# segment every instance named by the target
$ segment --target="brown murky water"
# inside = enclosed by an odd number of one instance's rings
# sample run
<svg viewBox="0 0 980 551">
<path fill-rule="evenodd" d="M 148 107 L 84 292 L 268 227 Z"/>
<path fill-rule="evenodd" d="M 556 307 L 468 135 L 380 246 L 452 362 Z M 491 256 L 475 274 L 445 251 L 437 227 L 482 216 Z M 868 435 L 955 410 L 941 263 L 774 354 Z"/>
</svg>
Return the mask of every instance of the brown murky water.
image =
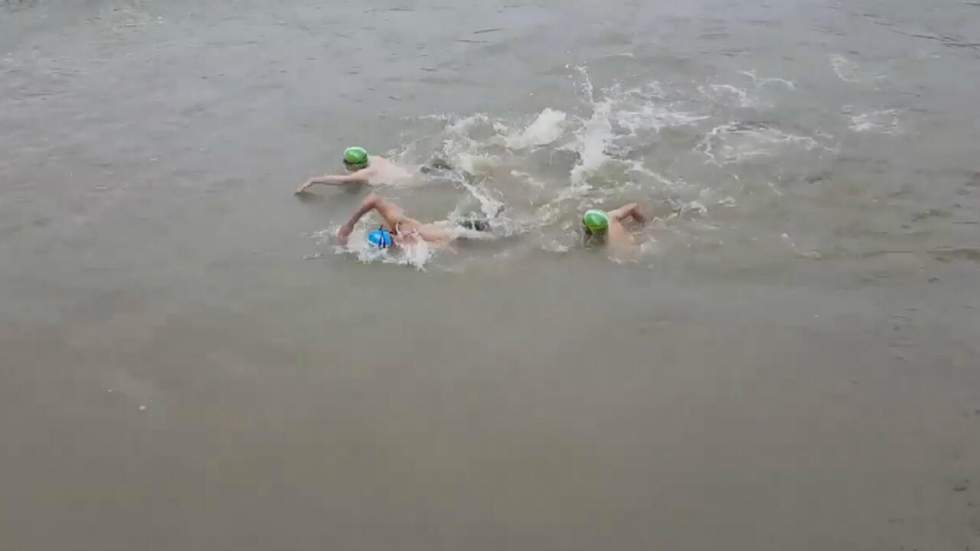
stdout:
<svg viewBox="0 0 980 551">
<path fill-rule="evenodd" d="M 393 3 L 87 1 L 0 1 L 0 550 L 435 549 L 500 550 L 691 549 L 979 549 L 980 541 L 980 165 L 977 160 L 980 11 L 975 2 L 697 2 L 668 7 L 639 2 Z M 494 240 L 410 260 L 338 251 L 330 236 L 368 190 L 322 190 L 302 201 L 290 193 L 306 177 L 336 168 L 341 149 L 357 142 L 409 164 L 444 158 L 457 169 L 401 189 L 378 188 L 423 218 L 451 218 L 505 206 Z M 582 210 L 642 200 L 654 216 L 635 262 L 618 263 L 578 244 L 576 220 Z"/>
</svg>

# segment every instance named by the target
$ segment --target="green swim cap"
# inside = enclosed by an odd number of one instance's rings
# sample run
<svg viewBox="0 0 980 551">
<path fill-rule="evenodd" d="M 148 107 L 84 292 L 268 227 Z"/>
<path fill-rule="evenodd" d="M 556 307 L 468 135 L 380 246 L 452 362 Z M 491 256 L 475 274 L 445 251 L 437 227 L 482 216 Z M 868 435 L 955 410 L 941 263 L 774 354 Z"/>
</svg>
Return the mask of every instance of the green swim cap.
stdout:
<svg viewBox="0 0 980 551">
<path fill-rule="evenodd" d="M 605 232 L 608 228 L 609 220 L 608 216 L 604 211 L 592 209 L 585 212 L 583 219 L 583 225 L 592 233 L 597 234 Z"/>
<path fill-rule="evenodd" d="M 354 146 L 352 147 L 348 147 L 344 152 L 344 163 L 353 166 L 362 168 L 368 166 L 368 152 L 362 147 Z"/>
</svg>

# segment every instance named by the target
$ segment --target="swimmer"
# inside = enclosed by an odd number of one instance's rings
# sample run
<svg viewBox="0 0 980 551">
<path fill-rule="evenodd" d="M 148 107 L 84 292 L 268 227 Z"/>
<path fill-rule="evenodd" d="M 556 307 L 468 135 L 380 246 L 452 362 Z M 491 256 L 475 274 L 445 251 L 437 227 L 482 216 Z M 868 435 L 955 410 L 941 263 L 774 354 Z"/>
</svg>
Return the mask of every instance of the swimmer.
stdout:
<svg viewBox="0 0 980 551">
<path fill-rule="evenodd" d="M 488 221 L 467 221 L 458 225 L 453 225 L 446 222 L 423 223 L 404 214 L 403 210 L 396 204 L 375 194 L 370 194 L 362 202 L 349 221 L 342 226 L 338 232 L 338 240 L 341 245 L 346 245 L 356 223 L 365 215 L 373 210 L 379 214 L 385 223 L 379 228 L 369 233 L 367 237 L 370 244 L 376 247 L 383 248 L 412 245 L 421 242 L 437 247 L 447 246 L 460 236 L 460 228 L 484 232 L 491 230 Z"/>
<path fill-rule="evenodd" d="M 373 185 L 398 183 L 411 177 L 412 173 L 395 163 L 377 155 L 369 155 L 363 147 L 355 146 L 346 148 L 343 155 L 343 163 L 349 174 L 339 175 L 326 175 L 309 179 L 296 190 L 296 194 L 306 193 L 313 185 L 351 185 L 366 184 Z"/>
<path fill-rule="evenodd" d="M 586 211 L 582 220 L 586 243 L 590 244 L 594 242 L 608 245 L 617 256 L 628 255 L 633 253 L 635 249 L 635 242 L 632 234 L 625 226 L 623 222 L 630 218 L 640 224 L 646 223 L 646 219 L 637 203 L 630 203 L 609 212 L 595 209 Z"/>
</svg>

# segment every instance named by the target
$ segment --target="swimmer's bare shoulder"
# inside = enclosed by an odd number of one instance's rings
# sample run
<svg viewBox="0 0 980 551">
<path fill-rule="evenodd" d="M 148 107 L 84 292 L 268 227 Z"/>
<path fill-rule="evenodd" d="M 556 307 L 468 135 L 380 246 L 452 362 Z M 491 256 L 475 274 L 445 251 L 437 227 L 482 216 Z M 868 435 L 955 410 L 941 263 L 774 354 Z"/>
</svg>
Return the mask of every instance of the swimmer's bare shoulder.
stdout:
<svg viewBox="0 0 980 551">
<path fill-rule="evenodd" d="M 372 165 L 363 170 L 372 171 L 366 175 L 369 184 L 375 185 L 384 184 L 397 184 L 403 182 L 412 176 L 411 172 L 401 165 L 383 157 L 374 155 Z"/>
<path fill-rule="evenodd" d="M 369 155 L 365 148 L 358 146 L 352 146 L 344 150 L 343 163 L 347 170 L 347 174 L 329 174 L 309 179 L 296 189 L 297 194 L 307 193 L 313 185 L 331 185 L 335 186 L 352 185 L 364 185 L 397 184 L 411 177 L 411 172 L 386 158 L 376 155 Z"/>
</svg>

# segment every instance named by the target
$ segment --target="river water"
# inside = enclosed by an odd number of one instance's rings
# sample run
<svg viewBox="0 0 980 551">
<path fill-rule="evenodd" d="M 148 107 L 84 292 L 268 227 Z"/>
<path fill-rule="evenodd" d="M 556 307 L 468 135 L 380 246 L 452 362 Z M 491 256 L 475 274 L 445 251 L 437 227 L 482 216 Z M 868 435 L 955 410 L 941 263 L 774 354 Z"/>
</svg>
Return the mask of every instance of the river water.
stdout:
<svg viewBox="0 0 980 551">
<path fill-rule="evenodd" d="M 0 550 L 383 549 L 429 550 L 980 549 L 980 110 L 980 3 L 960 0 L 581 1 L 293 1 L 3 0 L 0 11 Z M 455 168 L 397 188 L 375 188 L 421 219 L 450 219 L 496 213 L 493 240 L 466 243 L 455 252 L 400 257 L 339 250 L 332 235 L 369 190 L 321 189 L 301 199 L 291 193 L 307 177 L 339 169 L 340 152 L 355 143 L 409 165 L 442 158 Z M 640 233 L 640 255 L 626 263 L 580 246 L 576 222 L 584 208 L 612 208 L 640 200 L 654 220 Z"/>
</svg>

